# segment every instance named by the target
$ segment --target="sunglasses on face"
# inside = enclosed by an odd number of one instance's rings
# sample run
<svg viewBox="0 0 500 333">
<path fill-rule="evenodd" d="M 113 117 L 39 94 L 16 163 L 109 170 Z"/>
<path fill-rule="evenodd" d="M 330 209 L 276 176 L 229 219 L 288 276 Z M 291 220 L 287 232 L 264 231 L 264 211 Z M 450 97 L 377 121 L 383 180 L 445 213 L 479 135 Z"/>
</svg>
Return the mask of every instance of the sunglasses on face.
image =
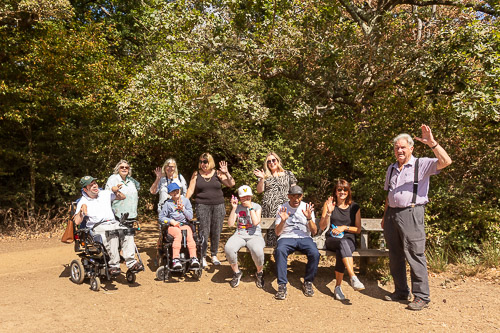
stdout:
<svg viewBox="0 0 500 333">
<path fill-rule="evenodd" d="M 200 160 L 199 163 L 202 164 L 207 164 L 210 162 L 207 160 Z"/>
<path fill-rule="evenodd" d="M 348 193 L 348 189 L 346 188 L 337 188 L 337 192 L 344 192 Z"/>
<path fill-rule="evenodd" d="M 127 170 L 131 168 L 128 166 L 121 166 L 118 168 L 123 169 Z"/>
<path fill-rule="evenodd" d="M 275 158 L 269 160 L 268 159 L 267 164 L 277 163 L 277 159 L 273 159 Z"/>
</svg>

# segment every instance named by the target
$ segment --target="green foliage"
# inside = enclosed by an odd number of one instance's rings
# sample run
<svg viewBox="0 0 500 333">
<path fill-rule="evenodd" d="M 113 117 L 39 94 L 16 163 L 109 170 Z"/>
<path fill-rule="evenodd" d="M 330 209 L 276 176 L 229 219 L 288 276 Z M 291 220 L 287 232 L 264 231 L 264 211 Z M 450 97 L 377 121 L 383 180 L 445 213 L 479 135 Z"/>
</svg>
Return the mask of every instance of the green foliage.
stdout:
<svg viewBox="0 0 500 333">
<path fill-rule="evenodd" d="M 227 160 L 237 185 L 248 184 L 255 190 L 256 180 L 251 170 L 260 168 L 268 151 L 277 151 L 287 169 L 295 172 L 309 199 L 319 207 L 331 192 L 333 180 L 343 177 L 352 183 L 355 200 L 361 204 L 363 217 L 381 217 L 386 193 L 382 190 L 386 168 L 394 159 L 390 140 L 401 131 L 418 137 L 421 123 L 430 125 L 437 140 L 448 151 L 454 163 L 432 179 L 429 205 L 426 210 L 428 240 L 439 248 L 447 246 L 456 251 L 482 251 L 488 235 L 498 235 L 500 160 L 499 138 L 500 104 L 500 43 L 499 22 L 491 14 L 498 10 L 498 2 L 489 2 L 487 8 L 465 0 L 463 5 L 412 8 L 397 0 L 380 7 L 348 1 L 284 1 L 229 0 L 135 1 L 26 1 L 5 1 L 0 7 L 0 138 L 3 143 L 0 150 L 0 176 L 5 189 L 0 196 L 0 203 L 6 207 L 62 204 L 77 195 L 76 182 L 84 173 L 97 176 L 103 184 L 117 161 L 124 157 L 133 165 L 136 178 L 141 182 L 141 208 L 152 202 L 147 190 L 154 179 L 151 171 L 169 157 L 176 158 L 181 173 L 188 179 L 197 166 L 197 156 L 208 150 L 217 161 Z M 417 142 L 414 153 L 418 156 L 432 156 L 432 151 Z"/>
</svg>

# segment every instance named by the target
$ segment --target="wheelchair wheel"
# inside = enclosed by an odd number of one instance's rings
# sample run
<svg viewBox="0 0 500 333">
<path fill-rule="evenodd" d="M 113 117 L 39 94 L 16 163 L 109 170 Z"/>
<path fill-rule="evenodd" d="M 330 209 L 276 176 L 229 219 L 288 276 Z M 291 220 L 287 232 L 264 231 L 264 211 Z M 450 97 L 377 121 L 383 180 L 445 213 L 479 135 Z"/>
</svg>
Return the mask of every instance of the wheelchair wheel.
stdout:
<svg viewBox="0 0 500 333">
<path fill-rule="evenodd" d="M 164 281 L 165 281 L 169 279 L 170 272 L 166 269 L 165 270 L 165 266 L 160 266 L 156 271 L 156 276 L 157 280 Z"/>
<path fill-rule="evenodd" d="M 98 291 L 100 288 L 100 278 L 96 276 L 95 276 L 90 279 L 90 289 L 94 291 Z"/>
<path fill-rule="evenodd" d="M 194 273 L 193 271 L 193 276 L 199 281 L 201 278 L 203 270 L 201 269 L 196 270 Z"/>
<path fill-rule="evenodd" d="M 136 280 L 136 274 L 134 273 L 130 270 L 128 270 L 126 274 L 126 279 L 129 284 L 133 284 Z"/>
<path fill-rule="evenodd" d="M 84 280 L 85 276 L 84 268 L 80 260 L 73 260 L 70 265 L 70 276 L 72 281 L 77 284 L 82 284 Z"/>
</svg>

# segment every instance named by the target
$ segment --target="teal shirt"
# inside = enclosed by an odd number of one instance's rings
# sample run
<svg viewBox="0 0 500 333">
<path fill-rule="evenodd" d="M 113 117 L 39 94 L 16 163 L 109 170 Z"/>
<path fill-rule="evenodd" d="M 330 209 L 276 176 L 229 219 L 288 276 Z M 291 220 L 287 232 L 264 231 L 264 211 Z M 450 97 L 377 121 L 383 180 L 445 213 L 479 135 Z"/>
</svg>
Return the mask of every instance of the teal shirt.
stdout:
<svg viewBox="0 0 500 333">
<path fill-rule="evenodd" d="M 119 218 L 123 215 L 121 214 L 129 213 L 129 219 L 133 219 L 137 218 L 138 194 L 139 184 L 136 180 L 131 177 L 127 176 L 124 181 L 119 174 L 114 174 L 109 177 L 105 188 L 109 190 L 114 186 L 118 185 L 119 183 L 123 184 L 120 190 L 126 197 L 124 200 L 115 200 L 112 204 L 112 208 L 116 216 Z"/>
</svg>

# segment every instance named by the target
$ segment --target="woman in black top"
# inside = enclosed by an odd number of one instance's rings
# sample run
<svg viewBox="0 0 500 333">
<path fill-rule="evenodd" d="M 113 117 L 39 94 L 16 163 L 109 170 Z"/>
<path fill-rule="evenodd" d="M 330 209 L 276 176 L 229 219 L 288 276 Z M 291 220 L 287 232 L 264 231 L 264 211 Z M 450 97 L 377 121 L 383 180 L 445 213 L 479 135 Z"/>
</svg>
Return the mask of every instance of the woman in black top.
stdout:
<svg viewBox="0 0 500 333">
<path fill-rule="evenodd" d="M 320 222 L 320 228 L 323 230 L 328 227 L 329 229 L 326 236 L 326 248 L 332 251 L 336 251 L 336 263 L 335 267 L 336 283 L 334 294 L 336 299 L 341 300 L 345 299 L 341 286 L 345 269 L 350 276 L 351 286 L 356 290 L 366 289 L 354 273 L 353 266 L 353 259 L 352 254 L 355 249 L 355 234 L 361 233 L 361 217 L 359 205 L 352 201 L 350 184 L 345 180 L 341 179 L 336 182 L 334 193 L 334 197 L 330 196 L 324 205 Z"/>
<path fill-rule="evenodd" d="M 196 205 L 195 205 L 197 217 L 200 222 L 201 232 L 204 237 L 204 242 L 202 246 L 203 262 L 203 266 L 207 266 L 205 257 L 207 250 L 207 245 L 208 237 L 210 236 L 212 263 L 215 265 L 220 265 L 217 255 L 220 236 L 225 215 L 225 209 L 222 185 L 229 187 L 233 187 L 236 183 L 228 171 L 227 163 L 223 161 L 219 162 L 220 170 L 215 170 L 215 163 L 211 154 L 207 153 L 203 153 L 199 159 L 199 169 L 193 173 L 187 192 L 186 196 L 189 200 L 194 193 Z"/>
</svg>

